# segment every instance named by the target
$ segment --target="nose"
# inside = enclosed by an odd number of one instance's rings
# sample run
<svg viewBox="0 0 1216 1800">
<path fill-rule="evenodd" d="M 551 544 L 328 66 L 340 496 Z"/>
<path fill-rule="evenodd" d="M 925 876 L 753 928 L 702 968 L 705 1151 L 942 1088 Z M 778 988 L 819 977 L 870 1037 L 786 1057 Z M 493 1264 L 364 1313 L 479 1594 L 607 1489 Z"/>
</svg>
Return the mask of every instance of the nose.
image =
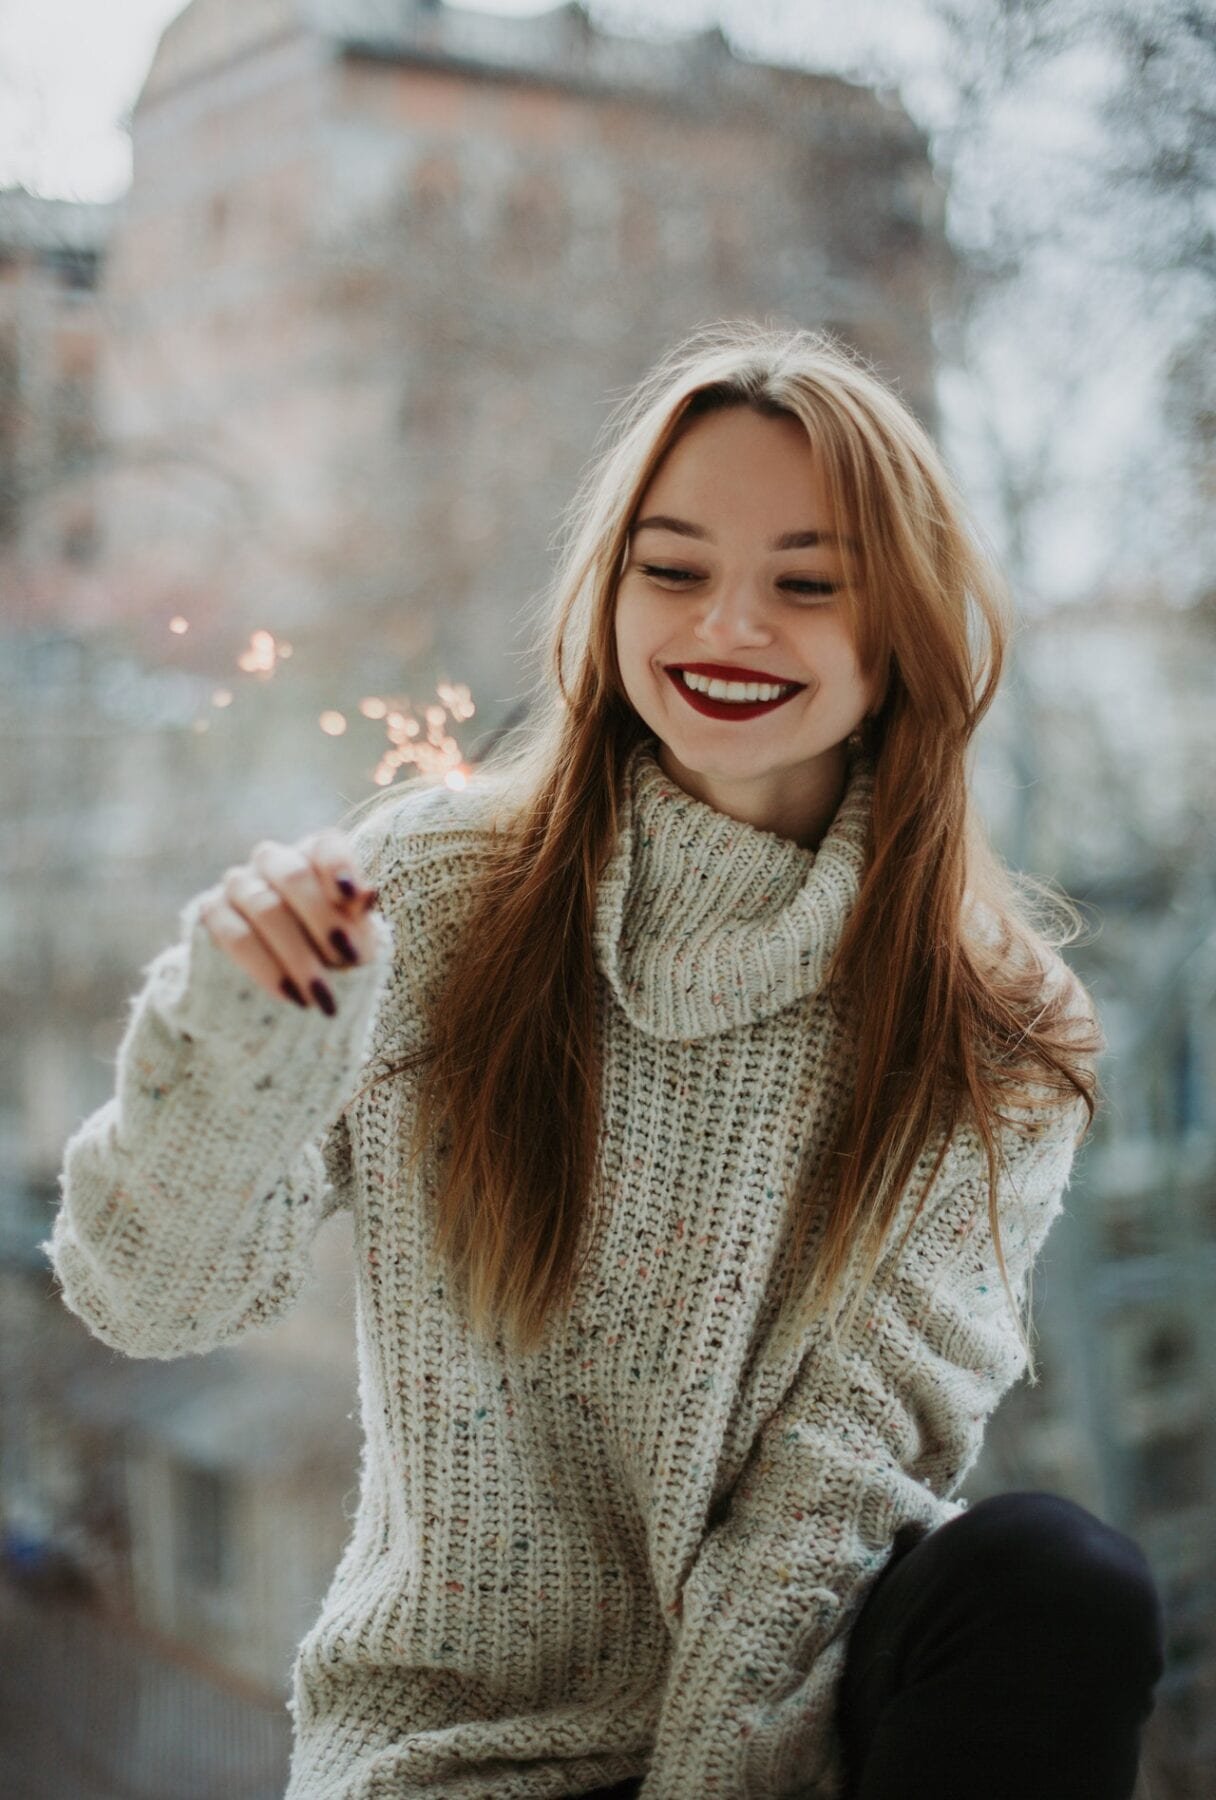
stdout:
<svg viewBox="0 0 1216 1800">
<path fill-rule="evenodd" d="M 723 586 L 715 595 L 706 598 L 694 624 L 694 635 L 709 648 L 723 650 L 738 646 L 755 647 L 772 643 L 773 632 L 766 619 L 764 605 L 746 580 Z"/>
</svg>

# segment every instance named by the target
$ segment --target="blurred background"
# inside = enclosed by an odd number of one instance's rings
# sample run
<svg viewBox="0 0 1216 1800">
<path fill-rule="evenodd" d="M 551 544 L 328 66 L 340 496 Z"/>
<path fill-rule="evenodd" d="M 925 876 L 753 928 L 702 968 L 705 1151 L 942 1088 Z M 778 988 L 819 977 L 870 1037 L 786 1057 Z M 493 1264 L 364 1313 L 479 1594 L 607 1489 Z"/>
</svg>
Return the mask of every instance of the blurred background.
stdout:
<svg viewBox="0 0 1216 1800">
<path fill-rule="evenodd" d="M 348 1221 L 322 1230 L 315 1290 L 285 1322 L 233 1350 L 171 1363 L 125 1359 L 91 1338 L 59 1302 L 43 1256 L 65 1138 L 113 1092 L 115 1049 L 146 962 L 176 936 L 178 908 L 266 835 L 290 841 L 420 766 L 459 780 L 532 683 L 536 621 L 559 521 L 609 406 L 680 333 L 710 318 L 745 315 L 831 328 L 867 355 L 937 437 L 1013 583 L 1020 613 L 1014 663 L 981 744 L 976 786 L 1003 854 L 1077 898 L 1088 929 L 1069 954 L 1104 1010 L 1106 1103 L 1034 1282 L 1041 1381 L 1003 1403 L 965 1495 L 1044 1487 L 1073 1497 L 1144 1545 L 1167 1603 L 1169 1665 L 1146 1736 L 1139 1800 L 1199 1800 L 1216 1792 L 1216 704 L 1216 364 L 1216 15 L 1180 0 L 659 0 L 558 5 L 414 0 L 126 0 L 118 8 L 45 0 L 0 8 L 0 1520 L 0 1789 L 17 1800 L 278 1800 L 286 1780 L 290 1656 L 316 1611 L 354 1517 L 359 1457 Z"/>
</svg>

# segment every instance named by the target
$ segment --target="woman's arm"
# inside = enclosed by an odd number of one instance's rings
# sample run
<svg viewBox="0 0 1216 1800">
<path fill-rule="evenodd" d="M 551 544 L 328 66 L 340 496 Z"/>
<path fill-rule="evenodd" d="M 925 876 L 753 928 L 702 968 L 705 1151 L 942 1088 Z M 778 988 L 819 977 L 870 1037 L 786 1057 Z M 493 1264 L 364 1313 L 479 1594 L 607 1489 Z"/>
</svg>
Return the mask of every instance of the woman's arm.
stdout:
<svg viewBox="0 0 1216 1800">
<path fill-rule="evenodd" d="M 974 1156 L 945 1165 L 896 1265 L 878 1270 L 868 1299 L 839 1352 L 819 1333 L 782 1405 L 760 1432 L 722 1522 L 707 1534 L 686 1579 L 644 1800 L 693 1800 L 808 1791 L 825 1800 L 836 1794 L 839 1764 L 832 1714 L 850 1626 L 905 1521 L 937 1526 L 965 1509 L 950 1498 L 980 1453 L 987 1418 L 1025 1368 L 1025 1352 L 1014 1328 L 988 1225 L 986 1182 Z M 1031 1267 L 1061 1207 L 1084 1109 L 1079 1102 L 1018 1143 L 1007 1165 L 1000 1196 L 1001 1235 L 1011 1289 L 1021 1305 Z"/>
<path fill-rule="evenodd" d="M 45 1244 L 67 1306 L 102 1340 L 132 1356 L 167 1358 L 209 1350 L 283 1314 L 311 1277 L 311 1242 L 324 1217 L 349 1201 L 350 1147 L 342 1107 L 357 1090 L 370 1032 L 392 956 L 393 929 L 380 913 L 370 915 L 378 947 L 372 961 L 330 971 L 337 1016 L 270 998 L 216 946 L 200 918 L 198 895 L 181 911 L 182 939 L 150 962 L 117 1053 L 116 1094 L 86 1119 L 67 1142 L 61 1176 L 61 1204 Z"/>
</svg>

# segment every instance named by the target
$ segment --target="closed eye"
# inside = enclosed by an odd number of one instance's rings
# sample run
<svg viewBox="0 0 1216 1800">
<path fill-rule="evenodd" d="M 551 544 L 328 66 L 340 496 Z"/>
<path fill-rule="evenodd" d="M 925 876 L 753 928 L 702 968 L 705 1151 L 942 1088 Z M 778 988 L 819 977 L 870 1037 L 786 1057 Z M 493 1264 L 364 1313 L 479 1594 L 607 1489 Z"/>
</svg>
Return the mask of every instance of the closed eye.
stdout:
<svg viewBox="0 0 1216 1800">
<path fill-rule="evenodd" d="M 825 581 L 796 578 L 790 578 L 777 585 L 794 590 L 829 598 L 838 591 L 838 584 Z M 653 578 L 685 584 L 702 579 L 695 572 L 669 568 L 657 565 L 639 565 L 643 573 Z"/>
</svg>

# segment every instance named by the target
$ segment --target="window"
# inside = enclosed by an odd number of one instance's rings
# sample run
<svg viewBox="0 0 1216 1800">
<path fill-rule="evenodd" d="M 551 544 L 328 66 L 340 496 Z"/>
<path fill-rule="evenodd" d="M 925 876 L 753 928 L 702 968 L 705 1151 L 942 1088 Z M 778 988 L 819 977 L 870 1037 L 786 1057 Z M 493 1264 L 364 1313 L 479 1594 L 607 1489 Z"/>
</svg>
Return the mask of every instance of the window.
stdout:
<svg viewBox="0 0 1216 1800">
<path fill-rule="evenodd" d="M 178 1470 L 177 1548 L 179 1573 L 183 1579 L 198 1588 L 221 1589 L 232 1584 L 234 1555 L 232 1490 L 230 1482 L 216 1471 L 188 1466 Z"/>
<path fill-rule="evenodd" d="M 1144 1385 L 1153 1388 L 1169 1387 L 1188 1372 L 1192 1360 L 1193 1343 L 1190 1332 L 1184 1324 L 1161 1324 L 1150 1332 L 1141 1349 L 1140 1364 Z"/>
<path fill-rule="evenodd" d="M 1170 1511 L 1197 1504 L 1203 1495 L 1205 1466 L 1208 1452 L 1205 1436 L 1200 1430 L 1183 1433 L 1162 1434 L 1139 1445 L 1132 1456 L 1133 1493 L 1137 1510 L 1145 1512 Z"/>
<path fill-rule="evenodd" d="M 62 246 L 43 252 L 43 264 L 57 276 L 62 286 L 78 290 L 92 290 L 97 286 L 98 264 L 98 254 L 95 250 L 70 248 Z"/>
<path fill-rule="evenodd" d="M 61 541 L 63 555 L 67 560 L 80 564 L 88 564 L 96 560 L 99 547 L 99 533 L 95 516 L 90 513 L 81 513 L 72 516 L 64 526 Z"/>
</svg>

